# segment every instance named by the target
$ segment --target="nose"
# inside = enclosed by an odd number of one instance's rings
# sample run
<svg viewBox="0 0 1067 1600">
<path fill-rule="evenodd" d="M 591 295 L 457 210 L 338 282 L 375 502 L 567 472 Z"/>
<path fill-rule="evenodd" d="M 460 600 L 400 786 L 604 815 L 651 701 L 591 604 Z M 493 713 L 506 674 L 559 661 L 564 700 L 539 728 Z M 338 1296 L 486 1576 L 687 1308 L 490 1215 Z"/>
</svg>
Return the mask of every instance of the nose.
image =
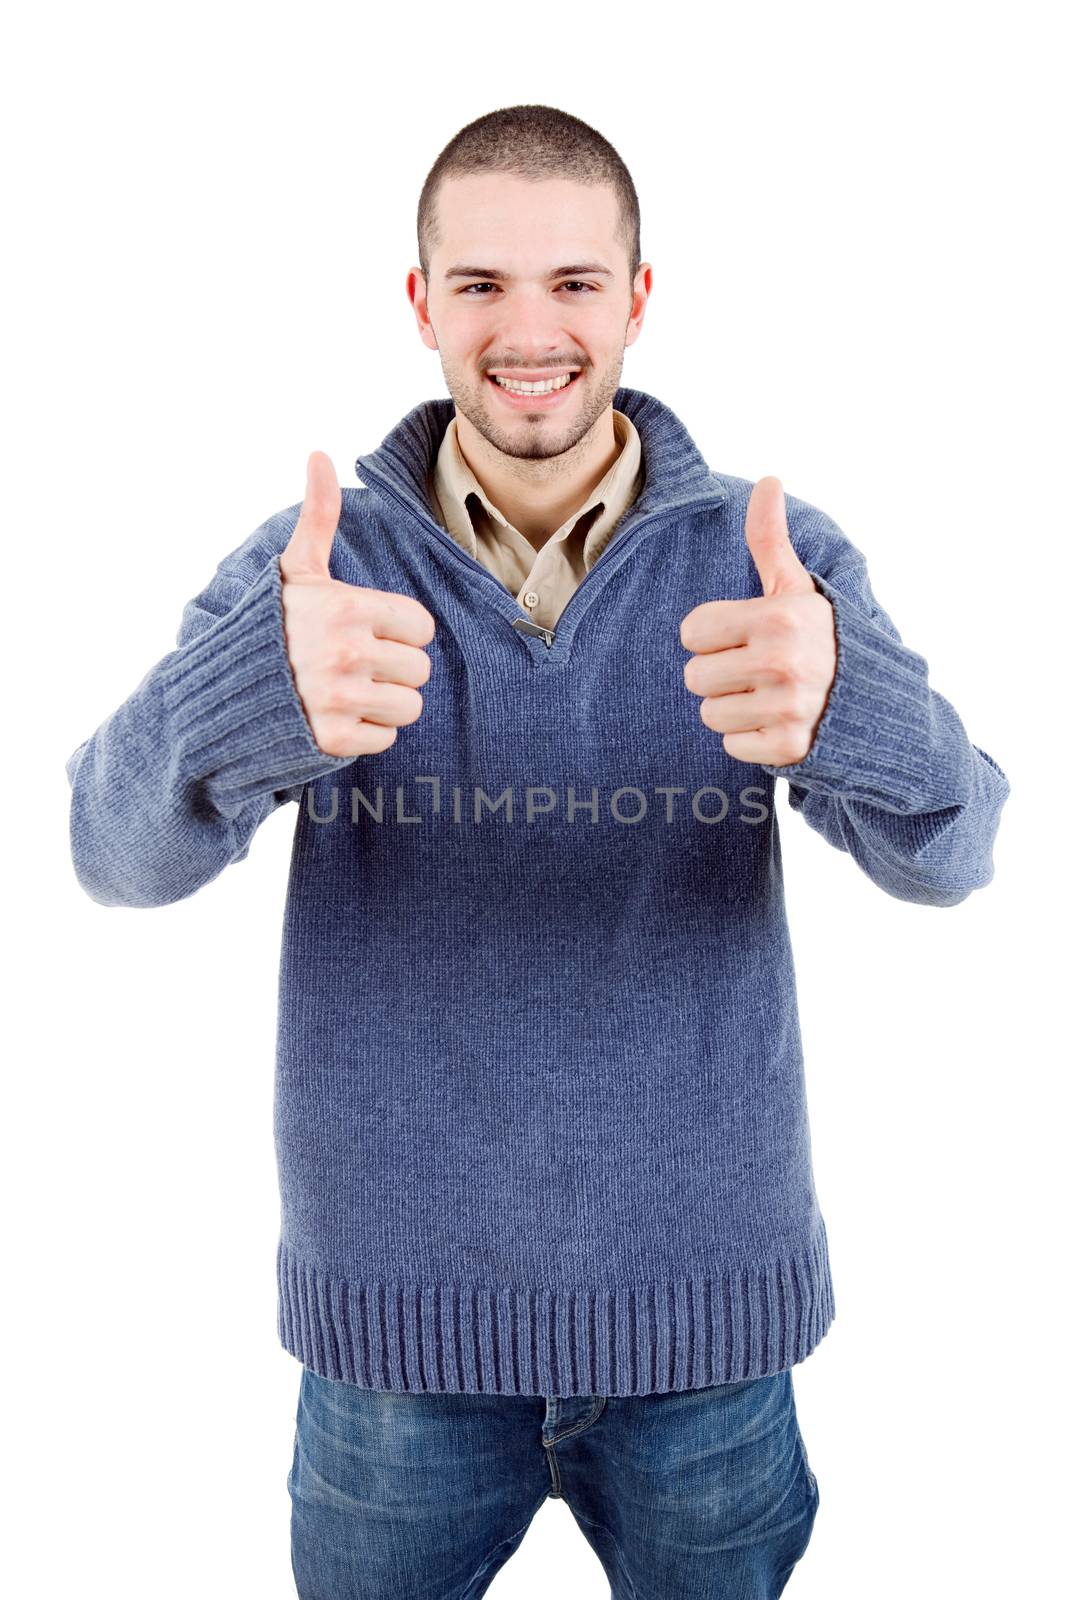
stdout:
<svg viewBox="0 0 1067 1600">
<path fill-rule="evenodd" d="M 567 362 L 574 365 L 574 341 L 565 332 L 561 324 L 558 303 L 546 302 L 543 291 L 535 290 L 529 293 L 517 291 L 510 295 L 495 332 L 492 347 L 500 352 L 494 363 L 510 363 L 533 370 L 543 367 L 556 368 Z"/>
</svg>

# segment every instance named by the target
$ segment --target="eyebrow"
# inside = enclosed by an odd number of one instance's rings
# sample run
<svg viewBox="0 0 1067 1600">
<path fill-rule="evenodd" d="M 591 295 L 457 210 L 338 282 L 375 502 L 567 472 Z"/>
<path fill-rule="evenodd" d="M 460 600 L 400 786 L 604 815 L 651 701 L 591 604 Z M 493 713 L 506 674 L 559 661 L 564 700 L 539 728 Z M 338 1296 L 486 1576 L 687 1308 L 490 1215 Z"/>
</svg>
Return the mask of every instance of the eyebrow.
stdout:
<svg viewBox="0 0 1067 1600">
<path fill-rule="evenodd" d="M 469 278 L 504 282 L 511 281 L 511 275 L 495 269 L 464 265 L 450 267 L 443 275 L 445 280 L 457 278 Z M 610 279 L 615 275 L 605 265 L 595 262 L 558 267 L 545 274 L 546 280 L 584 275 L 599 275 Z"/>
</svg>

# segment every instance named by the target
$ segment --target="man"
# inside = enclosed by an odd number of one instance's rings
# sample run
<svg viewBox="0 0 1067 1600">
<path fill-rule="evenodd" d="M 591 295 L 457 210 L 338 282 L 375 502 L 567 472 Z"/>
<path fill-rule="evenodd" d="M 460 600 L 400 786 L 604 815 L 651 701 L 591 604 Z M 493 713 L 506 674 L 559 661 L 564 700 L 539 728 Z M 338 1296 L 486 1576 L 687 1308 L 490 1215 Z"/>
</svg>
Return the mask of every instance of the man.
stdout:
<svg viewBox="0 0 1067 1600">
<path fill-rule="evenodd" d="M 420 265 L 406 280 L 421 340 L 439 353 L 450 398 L 417 405 L 357 467 L 363 487 L 341 489 L 328 457 L 311 454 L 304 500 L 254 530 L 185 610 L 176 648 L 70 760 L 72 853 L 80 883 L 103 905 L 164 905 L 191 894 L 248 854 L 254 831 L 279 804 L 299 802 L 282 951 L 275 1111 L 283 1223 L 278 1247 L 279 1337 L 302 1366 L 291 1489 L 293 1567 L 300 1596 L 481 1596 L 547 1496 L 565 1499 L 619 1594 L 778 1596 L 809 1540 L 820 1495 L 796 1421 L 790 1371 L 824 1336 L 835 1310 L 823 1220 L 813 1184 L 792 956 L 785 916 L 773 780 L 787 780 L 790 805 L 889 895 L 932 907 L 950 907 L 992 878 L 992 845 L 1009 787 L 872 596 L 863 555 L 825 514 L 764 480 L 713 473 L 669 407 L 618 382 L 652 289 L 631 178 L 612 146 L 580 120 L 547 106 L 518 106 L 482 117 L 457 134 L 429 172 L 418 209 Z"/>
</svg>

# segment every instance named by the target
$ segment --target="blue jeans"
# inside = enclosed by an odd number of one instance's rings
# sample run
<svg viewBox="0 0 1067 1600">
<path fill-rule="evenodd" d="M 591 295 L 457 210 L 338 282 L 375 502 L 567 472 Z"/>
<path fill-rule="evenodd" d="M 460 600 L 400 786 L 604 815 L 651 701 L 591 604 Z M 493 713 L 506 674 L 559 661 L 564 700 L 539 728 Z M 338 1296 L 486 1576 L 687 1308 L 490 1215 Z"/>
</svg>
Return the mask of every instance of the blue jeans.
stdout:
<svg viewBox="0 0 1067 1600">
<path fill-rule="evenodd" d="M 290 1473 L 292 1565 L 300 1600 L 477 1600 L 516 1549 L 545 1498 L 563 1499 L 607 1574 L 612 1600 L 767 1600 L 780 1595 L 811 1534 L 820 1494 L 797 1423 L 791 1371 L 726 1385 L 632 1397 L 553 1397 L 472 1393 L 380 1392 L 323 1378 L 302 1368 L 293 1461 Z"/>
</svg>

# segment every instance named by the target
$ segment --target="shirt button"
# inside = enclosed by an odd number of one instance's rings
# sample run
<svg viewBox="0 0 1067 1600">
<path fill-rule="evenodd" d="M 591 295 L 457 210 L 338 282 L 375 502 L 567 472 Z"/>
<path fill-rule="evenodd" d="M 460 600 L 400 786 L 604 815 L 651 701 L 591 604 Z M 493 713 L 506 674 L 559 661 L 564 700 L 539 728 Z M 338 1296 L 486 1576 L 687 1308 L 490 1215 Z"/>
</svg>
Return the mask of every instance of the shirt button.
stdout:
<svg viewBox="0 0 1067 1600">
<path fill-rule="evenodd" d="M 538 604 L 539 600 L 539 596 L 537 592 L 529 591 L 524 596 L 524 603 L 527 607 L 532 608 Z"/>
</svg>

